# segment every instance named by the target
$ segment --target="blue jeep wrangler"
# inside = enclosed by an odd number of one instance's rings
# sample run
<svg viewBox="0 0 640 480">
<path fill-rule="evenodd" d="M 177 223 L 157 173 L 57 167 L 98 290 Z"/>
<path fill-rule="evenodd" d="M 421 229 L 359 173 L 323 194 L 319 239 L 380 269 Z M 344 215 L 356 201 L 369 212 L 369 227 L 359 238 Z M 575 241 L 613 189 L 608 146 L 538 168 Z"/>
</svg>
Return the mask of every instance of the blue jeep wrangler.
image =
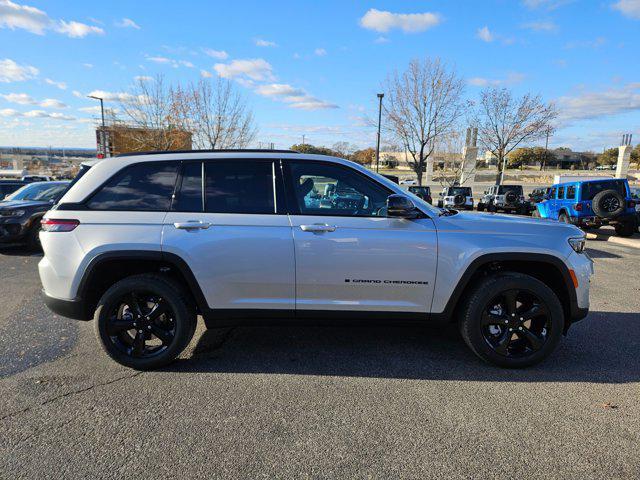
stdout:
<svg viewBox="0 0 640 480">
<path fill-rule="evenodd" d="M 630 188 L 626 179 L 601 179 L 599 180 L 579 181 L 556 184 L 551 187 L 544 200 L 536 205 L 537 209 L 533 211 L 533 216 L 557 220 L 561 222 L 570 223 L 585 229 L 598 228 L 604 225 L 613 225 L 618 236 L 632 236 L 636 229 L 635 200 L 632 198 Z"/>
</svg>

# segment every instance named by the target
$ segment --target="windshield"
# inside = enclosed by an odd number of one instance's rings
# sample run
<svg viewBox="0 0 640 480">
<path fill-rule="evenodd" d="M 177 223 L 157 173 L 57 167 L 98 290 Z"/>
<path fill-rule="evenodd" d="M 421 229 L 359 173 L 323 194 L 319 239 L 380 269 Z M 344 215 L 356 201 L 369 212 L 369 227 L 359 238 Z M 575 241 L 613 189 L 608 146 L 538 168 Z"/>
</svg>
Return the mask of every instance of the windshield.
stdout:
<svg viewBox="0 0 640 480">
<path fill-rule="evenodd" d="M 508 191 L 512 191 L 519 195 L 523 195 L 523 189 L 521 185 L 516 186 L 504 185 L 499 187 L 498 194 L 504 194 Z"/>
<path fill-rule="evenodd" d="M 49 201 L 54 199 L 67 188 L 67 183 L 58 183 L 45 182 L 41 183 L 35 183 L 24 186 L 5 198 L 6 201 L 15 200 L 26 200 Z"/>
<path fill-rule="evenodd" d="M 620 193 L 623 197 L 627 196 L 626 186 L 624 180 L 613 180 L 611 181 L 585 182 L 582 186 L 582 200 L 593 200 L 595 195 L 603 191 L 612 189 Z"/>
<path fill-rule="evenodd" d="M 471 188 L 469 187 L 450 187 L 448 190 L 448 194 L 446 195 L 454 196 L 459 195 L 466 196 L 470 196 L 471 194 Z"/>
</svg>

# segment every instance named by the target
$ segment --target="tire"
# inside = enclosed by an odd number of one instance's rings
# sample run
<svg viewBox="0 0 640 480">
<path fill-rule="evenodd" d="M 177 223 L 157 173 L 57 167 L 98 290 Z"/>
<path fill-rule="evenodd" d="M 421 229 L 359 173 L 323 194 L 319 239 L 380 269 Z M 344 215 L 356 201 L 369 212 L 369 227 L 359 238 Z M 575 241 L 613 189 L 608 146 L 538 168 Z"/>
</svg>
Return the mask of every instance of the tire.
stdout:
<svg viewBox="0 0 640 480">
<path fill-rule="evenodd" d="M 569 224 L 570 222 L 570 220 L 567 214 L 563 212 L 559 214 L 558 219 L 559 222 Z"/>
<path fill-rule="evenodd" d="M 28 250 L 34 252 L 38 252 L 42 250 L 39 235 L 41 228 L 40 219 L 37 219 L 34 223 L 30 228 L 27 234 L 26 238 L 26 242 Z"/>
<path fill-rule="evenodd" d="M 487 205 L 487 211 L 493 213 L 495 213 L 497 210 L 496 206 L 492 203 L 491 203 Z"/>
<path fill-rule="evenodd" d="M 611 219 L 619 216 L 624 213 L 626 206 L 626 200 L 620 193 L 613 189 L 609 189 L 598 193 L 593 197 L 592 204 L 592 209 L 597 216 L 602 218 Z"/>
<path fill-rule="evenodd" d="M 483 278 L 468 296 L 463 305 L 459 322 L 459 328 L 464 341 L 477 356 L 488 363 L 507 368 L 522 368 L 537 364 L 549 356 L 557 346 L 564 330 L 564 313 L 559 299 L 549 287 L 536 278 L 521 273 L 500 273 Z M 508 306 L 513 292 L 517 292 L 512 303 L 513 308 Z M 532 320 L 526 320 L 527 315 L 532 315 Z M 536 303 L 539 310 L 534 310 Z"/>
<path fill-rule="evenodd" d="M 477 207 L 477 211 L 481 212 L 485 210 L 485 204 L 483 203 L 478 203 Z"/>
<path fill-rule="evenodd" d="M 624 237 L 629 237 L 634 234 L 636 230 L 636 226 L 634 221 L 625 221 L 627 222 L 622 222 L 615 224 L 614 228 L 617 236 Z"/>
<path fill-rule="evenodd" d="M 188 296 L 180 285 L 168 278 L 153 274 L 143 274 L 129 277 L 119 281 L 110 287 L 99 301 L 94 315 L 96 336 L 104 351 L 114 360 L 122 365 L 138 370 L 149 370 L 158 368 L 169 364 L 184 350 L 193 337 L 197 323 L 196 311 L 184 301 Z M 157 312 L 166 312 L 151 320 L 155 306 Z M 157 345 L 150 345 L 147 352 L 147 341 L 153 342 Z M 155 305 L 148 307 L 155 300 Z M 138 347 L 142 343 L 142 350 Z"/>
<path fill-rule="evenodd" d="M 442 201 L 438 201 L 437 203 L 437 207 L 439 208 L 443 208 L 443 203 Z"/>
</svg>

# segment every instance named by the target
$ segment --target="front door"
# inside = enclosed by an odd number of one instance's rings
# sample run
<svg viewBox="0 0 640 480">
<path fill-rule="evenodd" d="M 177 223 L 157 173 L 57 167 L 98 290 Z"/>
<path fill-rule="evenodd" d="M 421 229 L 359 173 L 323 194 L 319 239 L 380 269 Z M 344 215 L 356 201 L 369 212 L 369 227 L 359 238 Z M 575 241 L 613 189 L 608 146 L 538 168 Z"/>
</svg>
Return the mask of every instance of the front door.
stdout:
<svg viewBox="0 0 640 480">
<path fill-rule="evenodd" d="M 386 198 L 393 192 L 363 173 L 337 163 L 322 161 L 290 161 L 285 161 L 284 168 L 295 248 L 296 292 L 296 309 L 299 314 L 312 311 L 369 311 L 429 313 L 435 280 L 437 253 L 437 238 L 433 222 L 428 218 L 409 220 L 386 217 Z"/>
<path fill-rule="evenodd" d="M 295 307 L 294 258 L 291 228 L 284 207 L 284 198 L 275 176 L 275 165 L 273 160 L 223 159 L 200 162 L 184 162 L 172 208 L 165 218 L 163 229 L 163 251 L 178 255 L 187 262 L 198 282 L 210 308 L 217 312 L 230 309 L 258 313 L 265 310 L 281 311 L 292 315 Z"/>
</svg>

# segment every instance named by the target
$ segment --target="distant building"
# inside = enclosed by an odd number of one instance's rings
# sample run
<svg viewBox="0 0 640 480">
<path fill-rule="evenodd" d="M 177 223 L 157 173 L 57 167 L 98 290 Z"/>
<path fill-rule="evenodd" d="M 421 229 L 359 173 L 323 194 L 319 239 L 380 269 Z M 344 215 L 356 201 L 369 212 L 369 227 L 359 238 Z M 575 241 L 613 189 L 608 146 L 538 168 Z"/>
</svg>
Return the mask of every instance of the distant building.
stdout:
<svg viewBox="0 0 640 480">
<path fill-rule="evenodd" d="M 590 163 L 595 163 L 597 156 L 597 154 L 593 152 L 575 152 L 568 148 L 562 147 L 551 150 L 550 151 L 553 157 L 548 163 L 549 166 L 555 166 L 561 169 L 580 169 L 585 168 L 586 165 Z"/>
<path fill-rule="evenodd" d="M 101 126 L 96 129 L 97 150 L 99 158 L 109 157 L 124 153 L 158 150 L 190 150 L 192 146 L 192 133 L 179 129 L 149 129 L 119 125 L 112 125 L 103 127 Z"/>
<path fill-rule="evenodd" d="M 395 168 L 401 170 L 411 170 L 410 162 L 414 159 L 408 151 L 397 152 L 389 151 L 380 152 L 380 166 L 384 168 Z M 434 163 L 434 167 L 441 169 L 447 168 L 451 168 L 460 163 L 462 159 L 462 155 L 458 153 L 434 152 L 431 157 Z"/>
</svg>

